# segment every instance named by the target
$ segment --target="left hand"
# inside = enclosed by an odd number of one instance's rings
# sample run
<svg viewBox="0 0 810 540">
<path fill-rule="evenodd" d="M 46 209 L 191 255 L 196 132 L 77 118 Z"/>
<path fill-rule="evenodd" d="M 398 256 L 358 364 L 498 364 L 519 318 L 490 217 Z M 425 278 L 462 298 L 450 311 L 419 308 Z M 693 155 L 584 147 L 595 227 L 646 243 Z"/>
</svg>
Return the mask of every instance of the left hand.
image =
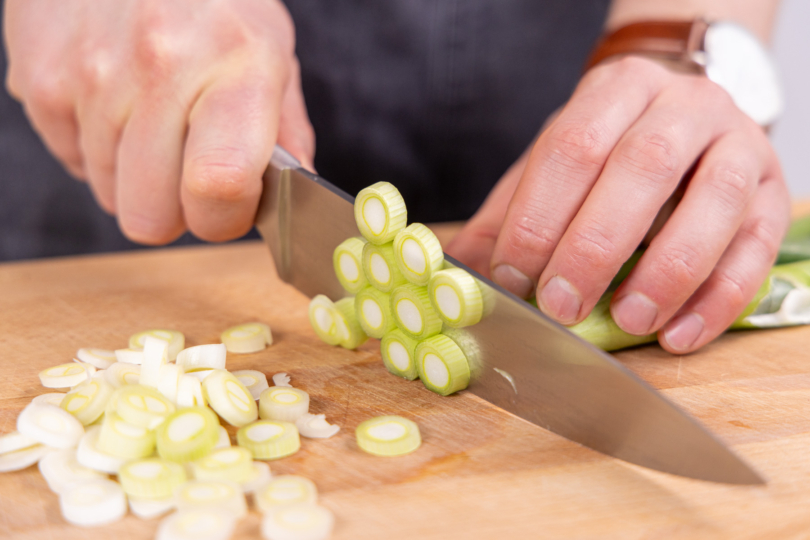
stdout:
<svg viewBox="0 0 810 540">
<path fill-rule="evenodd" d="M 650 60 L 631 56 L 595 67 L 586 74 L 561 113 L 497 184 L 484 204 L 448 248 L 449 253 L 523 298 L 535 292 L 541 311 L 565 325 L 575 324 L 587 316 L 620 268 L 640 244 L 662 208 L 696 164 L 681 201 L 632 272 L 615 293 L 610 312 L 619 326 L 630 334 L 641 335 L 657 332 L 660 344 L 670 352 L 683 354 L 697 349 L 723 332 L 753 297 L 775 259 L 778 247 L 789 223 L 789 198 L 776 155 L 762 129 L 736 107 L 727 93 L 705 77 L 671 72 Z"/>
</svg>

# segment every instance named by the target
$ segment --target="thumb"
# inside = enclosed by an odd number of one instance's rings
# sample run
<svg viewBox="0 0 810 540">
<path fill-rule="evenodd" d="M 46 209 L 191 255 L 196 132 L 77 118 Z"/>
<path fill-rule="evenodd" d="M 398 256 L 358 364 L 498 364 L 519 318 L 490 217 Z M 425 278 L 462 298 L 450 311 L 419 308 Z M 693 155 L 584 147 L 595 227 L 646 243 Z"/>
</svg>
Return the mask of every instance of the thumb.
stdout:
<svg viewBox="0 0 810 540">
<path fill-rule="evenodd" d="M 290 79 L 282 101 L 278 136 L 276 142 L 297 159 L 306 170 L 314 171 L 315 133 L 308 116 L 301 86 L 300 71 L 300 65 L 296 57 L 290 70 Z"/>
</svg>

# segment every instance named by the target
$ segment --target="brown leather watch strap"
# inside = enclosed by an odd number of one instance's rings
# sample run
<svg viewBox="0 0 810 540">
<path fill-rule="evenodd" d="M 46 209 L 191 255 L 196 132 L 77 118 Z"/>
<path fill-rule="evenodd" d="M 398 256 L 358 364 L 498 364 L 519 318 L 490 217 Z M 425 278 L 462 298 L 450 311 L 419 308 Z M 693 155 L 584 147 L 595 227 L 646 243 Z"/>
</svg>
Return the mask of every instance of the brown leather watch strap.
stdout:
<svg viewBox="0 0 810 540">
<path fill-rule="evenodd" d="M 702 40 L 708 25 L 703 19 L 686 21 L 649 21 L 634 23 L 624 26 L 605 36 L 597 43 L 585 67 L 586 71 L 610 57 L 619 55 L 640 54 L 674 62 L 692 62 L 691 54 L 702 48 Z"/>
</svg>

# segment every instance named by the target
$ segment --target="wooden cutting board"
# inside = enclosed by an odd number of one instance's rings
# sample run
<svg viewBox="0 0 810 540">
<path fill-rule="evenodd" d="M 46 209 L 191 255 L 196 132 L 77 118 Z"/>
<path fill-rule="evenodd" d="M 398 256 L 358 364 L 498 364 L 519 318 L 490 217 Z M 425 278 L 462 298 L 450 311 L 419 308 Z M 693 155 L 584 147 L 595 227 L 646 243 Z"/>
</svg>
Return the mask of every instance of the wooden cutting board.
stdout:
<svg viewBox="0 0 810 540">
<path fill-rule="evenodd" d="M 228 356 L 229 369 L 259 369 L 270 375 L 283 371 L 312 396 L 311 412 L 324 413 L 343 430 L 330 440 L 303 440 L 300 453 L 270 464 L 274 474 L 296 473 L 315 480 L 323 503 L 336 514 L 335 539 L 494 538 L 810 538 L 810 327 L 733 333 L 689 356 L 677 357 L 651 345 L 615 355 L 623 363 L 709 427 L 769 480 L 765 487 L 729 486 L 680 478 L 630 465 L 577 445 L 465 393 L 444 399 L 426 390 L 418 381 L 407 382 L 386 373 L 374 340 L 353 352 L 320 343 L 307 324 L 307 298 L 276 279 L 270 254 L 260 242 L 231 245 L 160 250 L 0 265 L 0 434 L 14 430 L 18 411 L 43 390 L 36 375 L 41 369 L 71 360 L 79 347 L 122 348 L 133 332 L 158 326 L 184 331 L 189 345 L 217 342 L 220 331 L 234 324 L 257 320 L 271 324 L 276 344 L 261 353 Z M 35 467 L 15 473 L 0 474 L 0 536 L 10 538 L 142 539 L 154 537 L 158 521 L 143 521 L 131 516 L 111 526 L 85 530 L 65 524 L 56 500 Z M 425 442 L 415 454 L 396 458 L 378 458 L 359 451 L 354 441 L 354 429 L 363 419 L 384 414 L 401 414 L 418 422 Z M 253 513 L 239 524 L 235 538 L 259 538 L 259 514 Z"/>
</svg>

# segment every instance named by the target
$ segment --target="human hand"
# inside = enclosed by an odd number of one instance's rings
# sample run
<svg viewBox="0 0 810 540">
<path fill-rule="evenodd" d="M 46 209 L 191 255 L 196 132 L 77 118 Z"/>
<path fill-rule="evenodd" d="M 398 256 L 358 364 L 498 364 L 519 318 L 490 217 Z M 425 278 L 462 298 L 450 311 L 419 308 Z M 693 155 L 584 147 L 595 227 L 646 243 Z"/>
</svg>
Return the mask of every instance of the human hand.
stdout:
<svg viewBox="0 0 810 540">
<path fill-rule="evenodd" d="M 49 149 L 75 177 L 88 181 L 101 207 L 117 216 L 121 229 L 131 240 L 152 245 L 170 242 L 188 229 L 202 239 L 218 241 L 239 237 L 251 229 L 261 190 L 261 177 L 277 141 L 310 168 L 314 152 L 314 136 L 304 104 L 294 50 L 294 25 L 282 2 L 275 0 L 170 1 L 150 0 L 6 0 L 4 26 L 9 63 L 6 83 L 10 93 L 22 102 L 33 125 Z"/>
<path fill-rule="evenodd" d="M 660 211 L 696 163 L 679 204 L 628 277 L 614 294 L 610 312 L 621 329 L 640 336 L 657 331 L 660 345 L 672 353 L 690 352 L 709 342 L 726 329 L 754 295 L 774 261 L 780 241 L 789 224 L 789 198 L 776 155 L 762 129 L 739 110 L 725 91 L 704 77 L 673 73 L 648 59 L 629 57 L 593 68 L 583 78 L 567 105 L 526 154 L 509 170 L 474 217 L 448 247 L 449 253 L 466 262 L 522 298 L 536 291 L 539 309 L 565 325 L 575 324 L 587 316 L 621 266 L 639 245 Z"/>
</svg>

